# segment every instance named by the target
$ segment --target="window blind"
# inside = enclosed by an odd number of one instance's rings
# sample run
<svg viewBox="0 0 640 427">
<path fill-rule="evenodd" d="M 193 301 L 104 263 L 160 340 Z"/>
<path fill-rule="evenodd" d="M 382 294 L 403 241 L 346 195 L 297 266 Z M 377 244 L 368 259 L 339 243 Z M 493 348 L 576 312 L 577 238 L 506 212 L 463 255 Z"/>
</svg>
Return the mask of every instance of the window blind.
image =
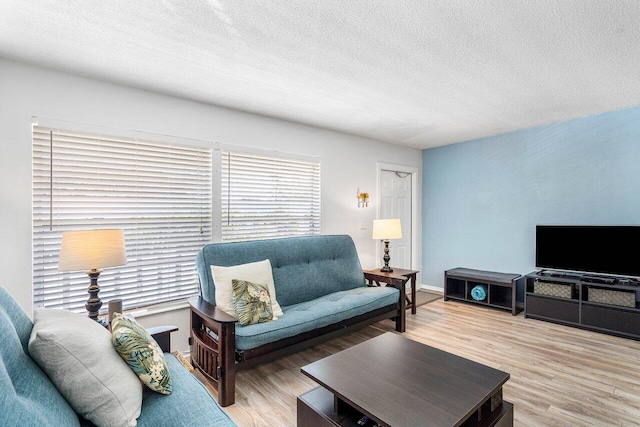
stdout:
<svg viewBox="0 0 640 427">
<path fill-rule="evenodd" d="M 320 163 L 318 162 L 226 151 L 222 150 L 221 155 L 222 160 L 221 177 L 221 201 L 222 241 L 235 241 L 315 234 L 320 234 Z"/>
<path fill-rule="evenodd" d="M 127 257 L 127 265 L 105 269 L 99 278 L 100 298 L 104 302 L 117 298 L 122 299 L 124 308 L 134 308 L 184 298 L 198 292 L 195 259 L 197 251 L 211 241 L 212 171 L 212 150 L 208 148 L 121 138 L 33 126 L 33 273 L 34 307 L 60 308 L 82 312 L 88 296 L 89 279 L 86 272 L 59 272 L 57 268 L 62 232 L 69 230 L 109 228 L 124 229 Z"/>
</svg>

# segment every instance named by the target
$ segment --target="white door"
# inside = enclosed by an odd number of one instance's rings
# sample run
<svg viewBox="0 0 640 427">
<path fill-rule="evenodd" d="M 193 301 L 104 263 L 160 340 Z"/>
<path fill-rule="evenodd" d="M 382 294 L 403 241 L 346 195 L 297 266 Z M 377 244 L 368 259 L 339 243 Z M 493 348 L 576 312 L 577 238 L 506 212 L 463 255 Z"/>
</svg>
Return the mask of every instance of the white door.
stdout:
<svg viewBox="0 0 640 427">
<path fill-rule="evenodd" d="M 390 249 L 390 266 L 405 269 L 411 269 L 411 263 L 412 255 L 411 251 L 412 245 L 412 173 L 382 170 L 380 177 L 381 198 L 380 213 L 380 219 L 400 218 L 402 229 L 402 239 L 391 240 L 389 245 Z"/>
</svg>

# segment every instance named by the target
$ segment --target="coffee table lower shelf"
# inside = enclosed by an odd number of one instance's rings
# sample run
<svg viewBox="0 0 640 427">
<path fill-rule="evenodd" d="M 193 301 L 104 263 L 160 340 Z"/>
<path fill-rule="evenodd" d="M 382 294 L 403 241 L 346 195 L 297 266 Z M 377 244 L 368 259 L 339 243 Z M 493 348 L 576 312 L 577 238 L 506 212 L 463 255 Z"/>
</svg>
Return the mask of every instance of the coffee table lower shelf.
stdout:
<svg viewBox="0 0 640 427">
<path fill-rule="evenodd" d="M 363 414 L 343 401 L 340 401 L 340 414 L 336 413 L 334 409 L 335 397 L 330 391 L 320 386 L 313 389 L 297 397 L 297 425 L 301 427 L 350 426 L 355 426 Z M 480 420 L 476 420 L 473 413 L 469 419 L 465 420 L 459 425 L 465 427 L 509 427 L 513 426 L 513 404 L 506 401 L 502 401 L 501 405 Z"/>
</svg>

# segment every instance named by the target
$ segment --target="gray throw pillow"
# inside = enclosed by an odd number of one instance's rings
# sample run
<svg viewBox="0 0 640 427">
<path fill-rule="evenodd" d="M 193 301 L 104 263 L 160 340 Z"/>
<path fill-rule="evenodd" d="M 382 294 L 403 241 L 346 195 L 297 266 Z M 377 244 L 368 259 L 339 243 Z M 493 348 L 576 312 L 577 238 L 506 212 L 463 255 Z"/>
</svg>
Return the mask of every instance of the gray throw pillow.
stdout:
<svg viewBox="0 0 640 427">
<path fill-rule="evenodd" d="M 30 355 L 49 377 L 52 382 L 77 413 L 98 426 L 135 426 L 141 411 L 142 401 L 142 385 L 137 376 L 115 350 L 109 331 L 101 325 L 85 316 L 63 310 L 47 309 L 36 309 L 34 315 L 34 325 L 28 345 Z"/>
</svg>

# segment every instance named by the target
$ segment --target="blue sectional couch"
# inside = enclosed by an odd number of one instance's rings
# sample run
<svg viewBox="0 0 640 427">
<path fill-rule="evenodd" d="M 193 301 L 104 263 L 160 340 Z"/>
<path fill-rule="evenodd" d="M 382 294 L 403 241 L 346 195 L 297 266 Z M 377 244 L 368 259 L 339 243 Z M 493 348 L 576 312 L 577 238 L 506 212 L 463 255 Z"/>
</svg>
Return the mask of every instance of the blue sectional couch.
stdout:
<svg viewBox="0 0 640 427">
<path fill-rule="evenodd" d="M 31 320 L 16 302 L 4 289 L 0 288 L 0 426 L 86 426 L 92 424 L 77 415 L 47 376 L 28 354 L 28 343 L 33 325 Z M 235 425 L 217 403 L 202 383 L 189 372 L 173 354 L 164 353 L 172 377 L 173 391 L 170 395 L 162 395 L 145 388 L 143 395 L 142 411 L 137 421 L 137 426 L 211 426 L 226 427 Z"/>
<path fill-rule="evenodd" d="M 235 372 L 269 359 L 313 345 L 319 341 L 386 318 L 396 318 L 396 330 L 400 331 L 401 317 L 405 315 L 399 308 L 400 291 L 393 287 L 367 287 L 353 240 L 347 235 L 321 235 L 245 242 L 208 244 L 198 253 L 196 263 L 201 286 L 201 296 L 191 299 L 191 356 L 193 365 L 218 386 L 218 400 L 222 407 L 234 403 Z M 236 324 L 235 313 L 225 312 L 216 307 L 215 284 L 211 266 L 234 266 L 266 260 L 270 261 L 277 300 L 284 314 L 273 321 L 243 326 Z"/>
</svg>

